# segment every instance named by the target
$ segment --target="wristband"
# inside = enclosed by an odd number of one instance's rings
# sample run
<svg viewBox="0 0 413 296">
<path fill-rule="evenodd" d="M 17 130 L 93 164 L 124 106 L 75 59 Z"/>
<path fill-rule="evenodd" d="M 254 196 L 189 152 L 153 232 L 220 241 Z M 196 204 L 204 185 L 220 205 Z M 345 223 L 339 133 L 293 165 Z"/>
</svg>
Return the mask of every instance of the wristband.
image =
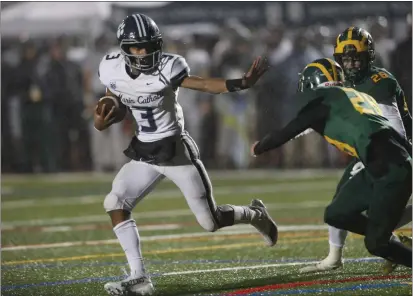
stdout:
<svg viewBox="0 0 413 296">
<path fill-rule="evenodd" d="M 242 79 L 232 79 L 230 80 L 226 80 L 226 87 L 229 92 L 234 92 L 249 88 L 248 86 L 243 86 L 242 81 L 244 80 Z"/>
</svg>

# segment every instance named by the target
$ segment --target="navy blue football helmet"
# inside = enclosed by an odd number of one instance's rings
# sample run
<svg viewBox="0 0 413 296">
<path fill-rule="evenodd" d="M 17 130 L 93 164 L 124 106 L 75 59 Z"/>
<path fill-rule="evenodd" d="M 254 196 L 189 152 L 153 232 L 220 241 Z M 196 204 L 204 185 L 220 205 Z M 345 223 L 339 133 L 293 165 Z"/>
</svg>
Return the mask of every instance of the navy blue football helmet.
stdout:
<svg viewBox="0 0 413 296">
<path fill-rule="evenodd" d="M 121 52 L 125 59 L 126 63 L 130 68 L 135 69 L 141 72 L 153 72 L 161 62 L 163 41 L 162 36 L 158 27 L 154 21 L 149 17 L 143 14 L 134 14 L 126 17 L 120 24 L 117 31 L 117 38 L 120 46 Z M 129 51 L 131 47 L 144 48 L 146 49 L 146 54 L 138 55 L 133 54 Z"/>
</svg>

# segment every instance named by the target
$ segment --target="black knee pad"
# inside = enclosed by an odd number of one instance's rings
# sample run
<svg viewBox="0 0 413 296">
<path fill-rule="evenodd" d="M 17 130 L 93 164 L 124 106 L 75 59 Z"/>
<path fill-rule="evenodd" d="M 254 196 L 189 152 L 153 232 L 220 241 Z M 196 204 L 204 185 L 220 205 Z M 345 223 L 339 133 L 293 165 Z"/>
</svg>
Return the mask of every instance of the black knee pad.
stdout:
<svg viewBox="0 0 413 296">
<path fill-rule="evenodd" d="M 217 207 L 215 214 L 219 228 L 225 227 L 228 226 L 232 226 L 234 223 L 234 209 L 229 205 L 222 205 Z"/>
</svg>

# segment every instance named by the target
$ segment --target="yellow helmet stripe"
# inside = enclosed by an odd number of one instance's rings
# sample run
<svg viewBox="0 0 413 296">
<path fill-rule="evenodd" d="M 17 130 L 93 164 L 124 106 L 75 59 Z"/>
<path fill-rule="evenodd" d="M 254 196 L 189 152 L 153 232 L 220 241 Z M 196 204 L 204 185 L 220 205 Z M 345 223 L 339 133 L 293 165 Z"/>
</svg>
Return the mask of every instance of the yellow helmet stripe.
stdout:
<svg viewBox="0 0 413 296">
<path fill-rule="evenodd" d="M 326 58 L 326 60 L 328 60 L 331 65 L 331 67 L 333 71 L 333 75 L 334 81 L 339 81 L 338 78 L 338 76 L 336 66 L 334 62 L 335 61 L 330 60 L 332 59 Z"/>
<path fill-rule="evenodd" d="M 341 34 L 339 34 L 336 39 L 336 44 L 337 46 L 340 42 L 340 38 Z"/>
<path fill-rule="evenodd" d="M 358 40 L 347 40 L 337 44 L 335 51 L 335 53 L 344 53 L 344 47 L 347 45 L 354 45 L 358 53 L 359 52 L 363 52 L 368 50 L 367 45 L 367 43 L 363 43 Z"/>
<path fill-rule="evenodd" d="M 352 36 L 354 27 L 350 27 L 349 29 L 348 27 L 348 31 L 347 29 L 348 32 L 347 37 L 348 35 L 347 40 L 352 40 Z"/>
<path fill-rule="evenodd" d="M 327 78 L 330 81 L 334 81 L 331 75 L 324 66 L 318 63 L 311 63 L 305 68 L 311 67 L 311 66 L 319 68 L 322 72 Z"/>
</svg>

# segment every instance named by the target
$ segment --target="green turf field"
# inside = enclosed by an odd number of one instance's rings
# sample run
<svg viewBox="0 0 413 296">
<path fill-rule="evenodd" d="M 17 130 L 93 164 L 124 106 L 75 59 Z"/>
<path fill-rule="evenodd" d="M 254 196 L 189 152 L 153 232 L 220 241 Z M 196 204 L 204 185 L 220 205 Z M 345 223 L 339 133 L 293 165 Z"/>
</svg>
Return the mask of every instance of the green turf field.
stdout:
<svg viewBox="0 0 413 296">
<path fill-rule="evenodd" d="M 206 233 L 196 222 L 179 191 L 172 183 L 165 181 L 137 207 L 134 213 L 143 242 L 142 248 L 148 270 L 157 289 L 157 295 L 366 295 L 412 295 L 411 269 L 399 267 L 391 276 L 383 276 L 381 269 L 382 260 L 370 256 L 364 248 L 362 236 L 349 235 L 345 252 L 346 261 L 344 268 L 333 272 L 304 275 L 297 272 L 300 268 L 325 256 L 328 251 L 327 229 L 322 220 L 324 208 L 330 200 L 340 175 L 339 171 L 301 172 L 250 172 L 239 174 L 214 174 L 212 179 L 216 203 L 248 204 L 253 197 L 262 199 L 279 226 L 279 242 L 270 249 L 252 227 L 243 225 L 223 229 L 215 233 Z M 106 281 L 122 278 L 126 266 L 123 252 L 116 240 L 102 205 L 105 194 L 110 190 L 112 175 L 77 174 L 39 177 L 2 176 L 2 268 L 1 295 L 89 295 L 106 295 L 103 286 Z M 410 234 L 411 230 L 409 225 L 403 232 Z"/>
</svg>

